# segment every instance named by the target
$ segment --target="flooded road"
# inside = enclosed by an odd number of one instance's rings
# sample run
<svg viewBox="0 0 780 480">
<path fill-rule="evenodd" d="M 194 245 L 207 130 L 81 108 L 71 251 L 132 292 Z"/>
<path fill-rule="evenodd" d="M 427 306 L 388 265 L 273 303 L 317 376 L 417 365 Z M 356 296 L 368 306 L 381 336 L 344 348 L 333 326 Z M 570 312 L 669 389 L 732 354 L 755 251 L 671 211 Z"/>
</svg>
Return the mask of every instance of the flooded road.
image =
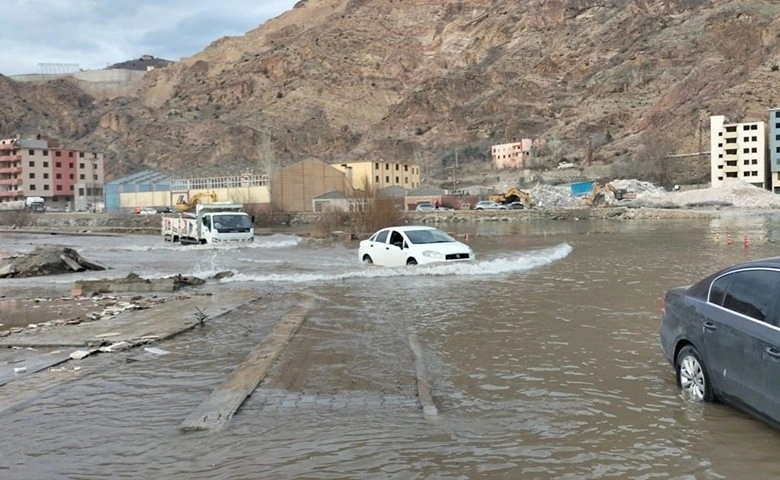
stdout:
<svg viewBox="0 0 780 480">
<path fill-rule="evenodd" d="M 723 405 L 691 405 L 682 400 L 659 345 L 660 296 L 670 287 L 691 282 L 721 266 L 746 259 L 776 255 L 780 223 L 755 217 L 698 221 L 617 222 L 603 221 L 492 222 L 442 226 L 474 247 L 476 263 L 391 269 L 358 264 L 355 244 L 321 242 L 286 233 L 259 237 L 253 246 L 241 248 L 180 247 L 153 236 L 73 237 L 0 234 L 1 250 L 28 251 L 43 243 L 66 245 L 111 270 L 37 279 L 0 280 L 1 296 L 65 295 L 77 279 L 120 278 L 132 271 L 147 278 L 180 274 L 206 277 L 229 269 L 235 276 L 208 288 L 253 290 L 256 300 L 157 346 L 171 353 L 144 361 L 128 362 L 138 351 L 103 354 L 83 359 L 84 373 L 0 414 L 0 479 L 116 478 L 229 479 L 286 478 L 526 478 L 531 479 L 642 478 L 715 479 L 780 477 L 775 455 L 780 446 L 780 432 Z M 316 297 L 315 307 L 261 384 L 224 429 L 183 433 L 178 426 L 276 325 L 304 293 Z M 425 415 L 416 396 L 415 361 L 409 339 L 418 341 L 438 414 Z"/>
</svg>

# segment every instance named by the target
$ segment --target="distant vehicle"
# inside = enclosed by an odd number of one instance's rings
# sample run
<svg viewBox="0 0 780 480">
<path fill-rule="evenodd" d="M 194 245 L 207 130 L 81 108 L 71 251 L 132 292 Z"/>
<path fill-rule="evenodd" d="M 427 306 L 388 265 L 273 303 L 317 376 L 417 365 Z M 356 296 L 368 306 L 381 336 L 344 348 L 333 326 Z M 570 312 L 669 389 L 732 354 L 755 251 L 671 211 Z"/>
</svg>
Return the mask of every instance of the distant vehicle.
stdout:
<svg viewBox="0 0 780 480">
<path fill-rule="evenodd" d="M 164 207 L 163 207 L 156 209 L 157 214 L 158 213 L 170 213 L 174 212 L 174 209 L 172 207 L 168 206 Z"/>
<path fill-rule="evenodd" d="M 429 203 L 421 203 L 416 206 L 415 210 L 418 211 L 433 211 L 435 210 L 435 206 L 433 204 Z"/>
<path fill-rule="evenodd" d="M 141 207 L 137 209 L 136 208 L 136 213 L 142 215 L 153 215 L 158 213 L 156 209 L 149 207 Z"/>
<path fill-rule="evenodd" d="M 381 229 L 367 239 L 360 242 L 358 253 L 359 260 L 365 263 L 372 263 L 384 266 L 398 266 L 474 260 L 475 256 L 471 248 L 456 240 L 446 233 L 436 228 L 424 226 L 398 226 Z"/>
<path fill-rule="evenodd" d="M 532 208 L 534 204 L 531 194 L 516 187 L 513 187 L 503 193 L 495 194 L 490 196 L 489 200 L 503 205 L 507 205 L 511 203 L 522 202 L 525 208 Z"/>
<path fill-rule="evenodd" d="M 45 202 L 44 198 L 40 197 L 25 197 L 25 209 L 29 211 L 41 212 L 45 211 L 46 207 L 45 206 Z"/>
<path fill-rule="evenodd" d="M 507 206 L 498 203 L 494 201 L 480 201 L 475 204 L 474 209 L 477 210 L 506 210 Z"/>
<path fill-rule="evenodd" d="M 666 358 L 675 370 L 677 384 L 688 398 L 698 401 L 722 401 L 741 409 L 775 426 L 780 427 L 780 353 L 780 257 L 776 257 L 736 264 L 721 270 L 687 287 L 676 287 L 666 292 L 662 305 L 663 312 L 660 333 L 661 346 Z"/>
<path fill-rule="evenodd" d="M 522 202 L 512 202 L 507 205 L 507 207 L 510 209 L 523 209 L 525 208 L 525 204 Z"/>
<path fill-rule="evenodd" d="M 197 204 L 195 212 L 184 212 L 163 214 L 161 232 L 165 241 L 178 242 L 184 244 L 210 244 L 252 242 L 254 238 L 254 218 L 243 211 L 243 204 L 227 203 Z"/>
</svg>

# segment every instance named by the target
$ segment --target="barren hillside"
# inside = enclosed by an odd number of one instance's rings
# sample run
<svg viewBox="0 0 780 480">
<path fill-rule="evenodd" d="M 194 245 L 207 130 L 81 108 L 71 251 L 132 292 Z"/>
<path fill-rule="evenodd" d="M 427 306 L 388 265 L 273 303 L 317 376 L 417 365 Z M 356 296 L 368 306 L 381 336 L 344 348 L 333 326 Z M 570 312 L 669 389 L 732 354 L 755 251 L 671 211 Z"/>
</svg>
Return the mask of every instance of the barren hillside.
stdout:
<svg viewBox="0 0 780 480">
<path fill-rule="evenodd" d="M 708 148 L 708 115 L 723 114 L 735 121 L 766 120 L 768 108 L 780 105 L 775 85 L 780 77 L 778 40 L 780 4 L 770 0 L 525 0 L 500 4 L 471 0 L 302 0 L 295 8 L 240 37 L 218 39 L 201 53 L 148 74 L 137 96 L 107 100 L 90 98 L 64 79 L 41 86 L 17 83 L 0 76 L 0 136 L 48 134 L 78 147 L 105 151 L 114 176 L 151 167 L 181 175 L 236 173 L 247 167 L 259 172 L 272 163 L 285 164 L 314 156 L 326 161 L 367 158 L 410 159 L 422 164 L 430 182 L 445 179 L 458 156 L 458 168 L 475 174 L 489 169 L 489 146 L 522 138 L 543 138 L 549 146 L 536 156 L 537 163 L 553 165 L 560 159 L 614 164 L 617 174 L 646 177 L 672 176 L 697 180 L 708 175 L 707 158 L 693 157 L 670 162 L 662 159 L 669 152 L 693 152 Z"/>
</svg>

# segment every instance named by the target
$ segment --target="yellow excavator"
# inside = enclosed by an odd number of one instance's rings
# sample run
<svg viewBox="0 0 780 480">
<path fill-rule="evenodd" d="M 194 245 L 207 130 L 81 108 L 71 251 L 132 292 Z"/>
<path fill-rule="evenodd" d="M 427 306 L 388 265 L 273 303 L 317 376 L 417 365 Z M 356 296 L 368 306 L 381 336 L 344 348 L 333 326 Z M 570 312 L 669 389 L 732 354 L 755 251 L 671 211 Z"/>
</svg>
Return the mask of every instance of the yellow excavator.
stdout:
<svg viewBox="0 0 780 480">
<path fill-rule="evenodd" d="M 507 205 L 518 202 L 522 203 L 524 208 L 530 208 L 534 206 L 533 199 L 529 193 L 516 187 L 513 187 L 503 193 L 495 194 L 490 196 L 489 200 L 502 204 Z"/>
<path fill-rule="evenodd" d="M 615 201 L 619 195 L 616 189 L 610 184 L 594 183 L 590 192 L 585 199 L 585 203 L 589 206 L 596 207 L 604 206 L 615 203 Z"/>
<path fill-rule="evenodd" d="M 215 203 L 217 200 L 217 196 L 216 192 L 210 191 L 208 192 L 199 192 L 192 195 L 188 199 L 186 194 L 180 195 L 175 205 L 176 210 L 180 212 L 185 212 L 194 211 L 197 205 L 203 203 Z"/>
</svg>

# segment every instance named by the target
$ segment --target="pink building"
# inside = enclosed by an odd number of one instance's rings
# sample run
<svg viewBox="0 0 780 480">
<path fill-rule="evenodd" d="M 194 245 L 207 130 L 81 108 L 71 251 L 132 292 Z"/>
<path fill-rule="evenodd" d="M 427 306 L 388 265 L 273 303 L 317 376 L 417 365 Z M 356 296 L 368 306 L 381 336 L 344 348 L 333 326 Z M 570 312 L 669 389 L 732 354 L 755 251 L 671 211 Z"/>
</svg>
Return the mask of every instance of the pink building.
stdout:
<svg viewBox="0 0 780 480">
<path fill-rule="evenodd" d="M 522 139 L 521 141 L 513 143 L 495 145 L 491 147 L 491 153 L 493 166 L 497 169 L 516 168 L 526 168 L 534 145 L 533 139 Z"/>
</svg>

